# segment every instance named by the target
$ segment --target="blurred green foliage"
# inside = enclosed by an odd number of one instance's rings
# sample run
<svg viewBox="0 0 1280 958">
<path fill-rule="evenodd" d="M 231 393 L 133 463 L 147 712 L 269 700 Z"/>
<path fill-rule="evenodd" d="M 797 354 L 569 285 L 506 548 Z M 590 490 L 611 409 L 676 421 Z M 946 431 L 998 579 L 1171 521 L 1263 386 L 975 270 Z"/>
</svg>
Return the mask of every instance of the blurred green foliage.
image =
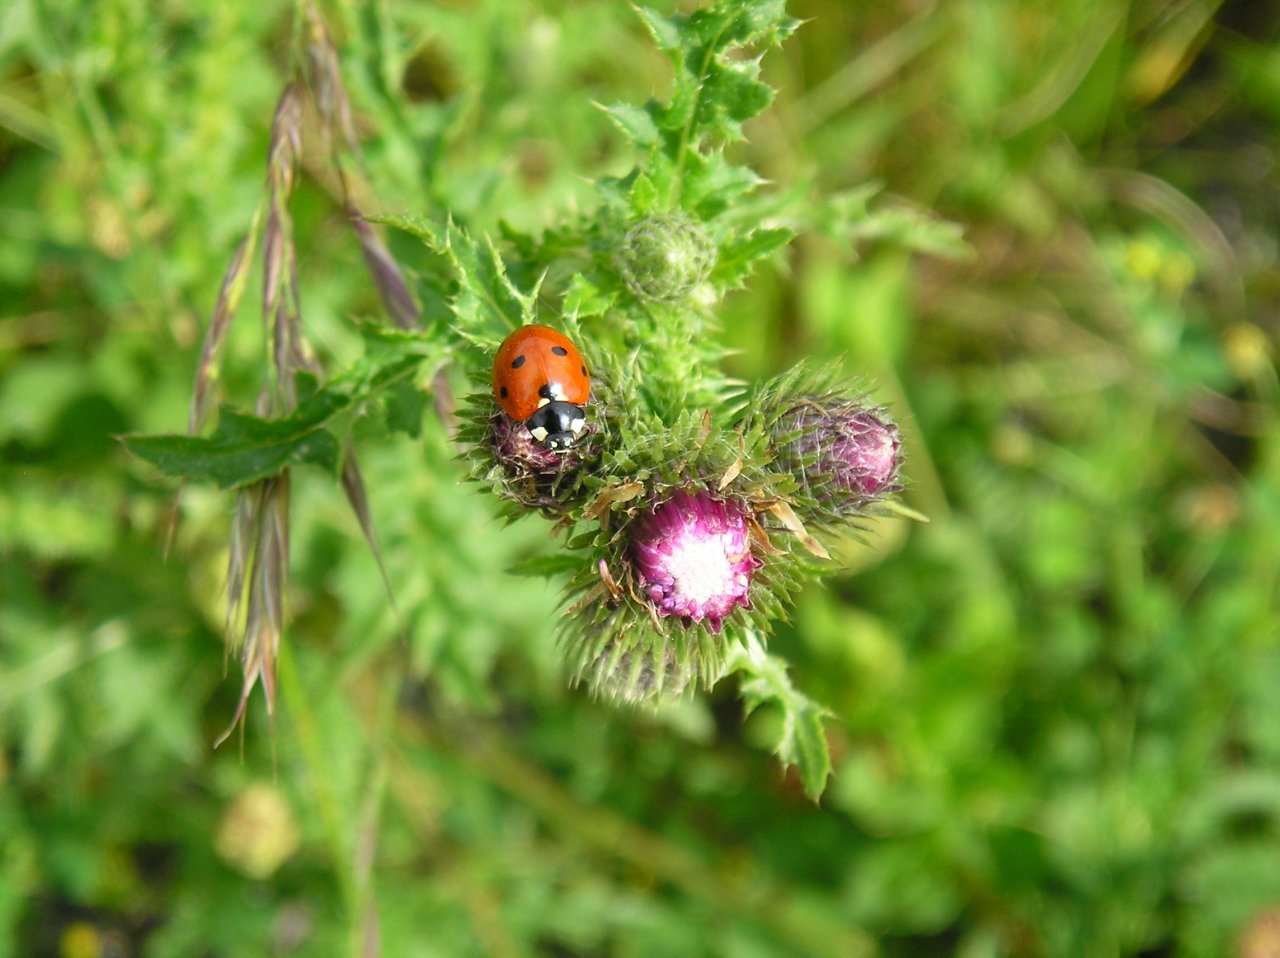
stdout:
<svg viewBox="0 0 1280 958">
<path fill-rule="evenodd" d="M 924 528 L 886 520 L 871 546 L 848 544 L 845 573 L 802 596 L 793 625 L 775 638 L 803 691 L 829 709 L 836 778 L 818 807 L 766 752 L 779 716 L 762 707 L 743 723 L 733 688 L 656 711 L 620 711 L 567 690 L 552 635 L 555 590 L 506 570 L 549 549 L 541 524 L 496 522 L 437 428 L 365 442 L 361 459 L 399 618 L 345 501 L 325 476 L 300 469 L 294 482 L 291 605 L 274 734 L 256 701 L 242 747 L 209 748 L 234 711 L 239 682 L 226 677 L 221 631 L 229 500 L 210 488 L 189 487 L 168 559 L 164 552 L 175 489 L 121 454 L 115 435 L 183 429 L 200 338 L 229 257 L 261 197 L 271 109 L 290 76 L 295 10 L 269 4 L 14 0 L 0 14 L 0 956 L 354 954 L 376 927 L 382 955 L 1264 955 L 1280 914 L 1280 454 L 1276 370 L 1280 14 L 1266 4 L 961 0 L 875 4 L 793 0 L 788 10 L 808 22 L 764 66 L 779 98 L 736 148 L 769 178 L 830 193 L 881 182 L 888 203 L 848 245 L 807 237 L 723 309 L 738 376 L 756 380 L 802 357 L 838 357 L 867 370 L 906 428 L 910 504 L 933 518 Z M 366 155 L 364 209 L 450 212 L 476 229 L 535 228 L 590 195 L 584 177 L 625 173 L 632 159 L 598 102 L 638 102 L 670 81 L 641 21 L 625 4 L 478 0 L 447 5 L 327 4 Z M 344 364 L 360 352 L 358 320 L 380 311 L 320 151 L 307 143 L 293 204 L 308 335 L 325 357 Z M 963 225 L 972 256 L 959 263 L 903 253 L 924 208 Z M 253 395 L 263 347 L 251 321 L 237 328 L 222 378 L 228 394 Z M 406 642 L 416 677 L 406 695 L 385 668 Z M 414 244 L 387 239 L 410 262 Z"/>
</svg>

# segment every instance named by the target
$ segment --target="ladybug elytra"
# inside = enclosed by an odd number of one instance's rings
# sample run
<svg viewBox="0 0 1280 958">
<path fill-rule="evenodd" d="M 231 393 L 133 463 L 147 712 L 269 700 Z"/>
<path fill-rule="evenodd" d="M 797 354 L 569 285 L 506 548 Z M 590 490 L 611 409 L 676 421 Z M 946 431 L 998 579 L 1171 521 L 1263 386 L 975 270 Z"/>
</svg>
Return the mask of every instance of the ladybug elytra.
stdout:
<svg viewBox="0 0 1280 958">
<path fill-rule="evenodd" d="M 526 325 L 511 333 L 502 343 L 495 358 L 492 376 L 493 394 L 503 411 L 514 421 L 523 423 L 535 441 L 553 451 L 566 451 L 575 444 L 585 429 L 586 417 L 582 407 L 590 401 L 590 381 L 586 366 L 579 351 L 567 337 L 550 327 L 539 325 Z"/>
</svg>

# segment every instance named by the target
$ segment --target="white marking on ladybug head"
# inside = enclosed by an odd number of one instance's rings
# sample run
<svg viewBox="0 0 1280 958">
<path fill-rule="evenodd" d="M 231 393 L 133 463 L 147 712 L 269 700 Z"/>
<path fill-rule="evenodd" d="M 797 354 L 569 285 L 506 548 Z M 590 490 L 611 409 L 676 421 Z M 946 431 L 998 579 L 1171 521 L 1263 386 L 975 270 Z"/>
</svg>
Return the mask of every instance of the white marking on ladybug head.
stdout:
<svg viewBox="0 0 1280 958">
<path fill-rule="evenodd" d="M 548 430 L 542 426 L 536 426 L 529 430 L 529 431 L 534 440 L 539 443 L 544 443 L 548 435 Z"/>
<path fill-rule="evenodd" d="M 570 429 L 576 437 L 580 435 L 585 427 L 585 418 L 575 418 L 570 423 Z"/>
<path fill-rule="evenodd" d="M 539 398 L 538 407 L 540 409 L 548 404 L 551 400 L 546 397 Z"/>
<path fill-rule="evenodd" d="M 547 402 L 557 400 L 563 400 L 564 396 L 564 390 L 563 385 L 557 382 L 546 382 L 538 389 L 537 393 L 541 400 L 539 405 L 543 405 Z"/>
</svg>

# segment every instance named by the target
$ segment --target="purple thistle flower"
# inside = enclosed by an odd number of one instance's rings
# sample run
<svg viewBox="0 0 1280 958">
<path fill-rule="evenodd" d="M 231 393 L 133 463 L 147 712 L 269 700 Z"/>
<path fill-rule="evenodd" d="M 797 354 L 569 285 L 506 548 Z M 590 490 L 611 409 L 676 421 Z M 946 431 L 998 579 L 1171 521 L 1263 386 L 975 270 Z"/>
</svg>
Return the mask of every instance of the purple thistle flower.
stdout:
<svg viewBox="0 0 1280 958">
<path fill-rule="evenodd" d="M 794 471 L 801 472 L 822 499 L 821 486 L 834 486 L 840 493 L 851 494 L 866 503 L 897 490 L 901 460 L 901 443 L 897 426 L 880 411 L 855 402 L 815 403 L 797 407 L 781 419 L 778 430 L 782 434 L 796 434 L 786 442 L 778 457 L 783 464 Z"/>
<path fill-rule="evenodd" d="M 753 572 L 763 564 L 752 554 L 746 511 L 732 502 L 717 499 L 706 493 L 681 491 L 634 522 L 630 553 L 642 592 L 651 600 L 660 616 L 679 616 L 686 626 L 703 621 L 713 633 L 719 633 L 724 619 L 739 605 L 750 610 L 749 590 Z"/>
</svg>

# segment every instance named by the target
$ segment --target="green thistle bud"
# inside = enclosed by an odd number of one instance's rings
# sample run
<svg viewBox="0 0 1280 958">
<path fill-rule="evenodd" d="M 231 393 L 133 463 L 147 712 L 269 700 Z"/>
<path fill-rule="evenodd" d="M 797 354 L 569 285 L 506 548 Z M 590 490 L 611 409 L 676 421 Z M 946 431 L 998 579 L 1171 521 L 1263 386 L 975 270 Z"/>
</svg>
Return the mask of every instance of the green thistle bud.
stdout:
<svg viewBox="0 0 1280 958">
<path fill-rule="evenodd" d="M 630 228 L 614 254 L 614 265 L 629 290 L 640 300 L 658 302 L 675 302 L 681 300 L 707 279 L 715 262 L 716 249 L 703 226 L 681 213 L 668 213 L 645 218 Z"/>
</svg>

